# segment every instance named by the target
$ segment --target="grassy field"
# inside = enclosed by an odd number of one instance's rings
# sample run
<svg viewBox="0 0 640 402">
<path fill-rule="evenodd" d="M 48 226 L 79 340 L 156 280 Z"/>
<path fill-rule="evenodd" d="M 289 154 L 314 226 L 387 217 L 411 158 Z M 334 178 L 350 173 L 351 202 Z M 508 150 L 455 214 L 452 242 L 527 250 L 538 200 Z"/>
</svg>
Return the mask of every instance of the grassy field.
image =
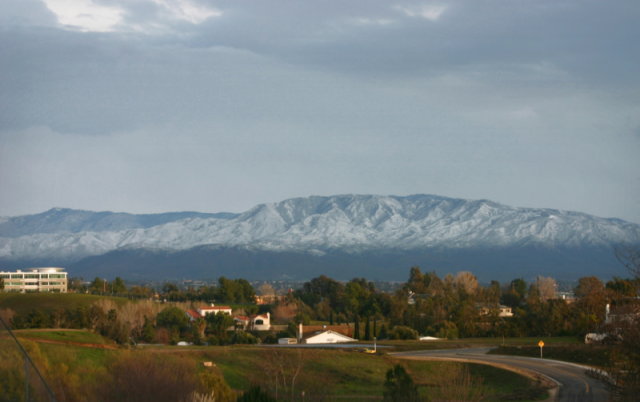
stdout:
<svg viewBox="0 0 640 402">
<path fill-rule="evenodd" d="M 24 338 L 33 340 L 36 339 L 40 339 L 70 343 L 82 343 L 106 345 L 114 345 L 114 342 L 98 334 L 84 330 L 75 330 L 65 329 L 55 330 L 49 329 L 45 330 L 35 329 L 29 329 L 27 330 L 13 330 L 14 334 L 20 339 Z"/>
<path fill-rule="evenodd" d="M 182 353 L 200 364 L 205 361 L 213 361 L 221 371 L 229 385 L 236 390 L 246 390 L 252 385 L 258 384 L 273 395 L 284 392 L 291 392 L 291 386 L 276 388 L 274 383 L 283 379 L 290 384 L 297 367 L 301 369 L 295 380 L 295 392 L 304 392 L 307 397 L 313 399 L 378 399 L 382 396 L 386 372 L 396 363 L 406 367 L 419 388 L 421 394 L 444 398 L 443 389 L 450 391 L 454 388 L 461 392 L 474 392 L 484 400 L 537 400 L 546 398 L 546 391 L 529 379 L 508 371 L 483 365 L 440 362 L 395 360 L 392 356 L 382 354 L 372 355 L 350 350 L 322 349 L 291 349 L 239 346 L 176 350 L 166 348 L 146 349 L 149 353 Z"/>
<path fill-rule="evenodd" d="M 201 370 L 204 362 L 213 362 L 228 384 L 237 391 L 244 391 L 257 384 L 273 395 L 278 394 L 281 399 L 286 395 L 299 395 L 303 390 L 308 400 L 359 399 L 381 399 L 386 372 L 395 364 L 403 365 L 417 384 L 421 395 L 447 399 L 461 397 L 450 393 L 456 390 L 469 393 L 490 401 L 509 400 L 536 400 L 546 395 L 545 391 L 529 379 L 508 371 L 481 365 L 441 362 L 395 360 L 391 355 L 381 354 L 371 355 L 352 350 L 322 349 L 302 349 L 250 346 L 196 347 L 184 348 L 172 346 L 139 348 L 129 351 L 124 349 L 110 350 L 80 346 L 75 343 L 110 343 L 98 335 L 85 331 L 49 330 L 24 330 L 16 333 L 57 394 L 65 394 L 63 400 L 81 400 L 90 398 L 93 387 L 108 376 L 108 366 L 120 356 L 129 353 L 182 358 L 187 359 L 195 370 Z M 38 340 L 66 342 L 62 344 L 43 343 Z"/>
</svg>

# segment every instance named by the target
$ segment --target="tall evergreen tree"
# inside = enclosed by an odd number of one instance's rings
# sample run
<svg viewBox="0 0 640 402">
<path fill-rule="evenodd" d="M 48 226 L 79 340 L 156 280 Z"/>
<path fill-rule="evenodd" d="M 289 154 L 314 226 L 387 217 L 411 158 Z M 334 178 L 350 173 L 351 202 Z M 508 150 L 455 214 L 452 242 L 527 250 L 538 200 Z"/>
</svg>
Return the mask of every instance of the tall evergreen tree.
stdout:
<svg viewBox="0 0 640 402">
<path fill-rule="evenodd" d="M 367 340 L 371 340 L 371 333 L 370 322 L 370 318 L 367 314 L 365 322 L 365 330 L 364 339 Z"/>
</svg>

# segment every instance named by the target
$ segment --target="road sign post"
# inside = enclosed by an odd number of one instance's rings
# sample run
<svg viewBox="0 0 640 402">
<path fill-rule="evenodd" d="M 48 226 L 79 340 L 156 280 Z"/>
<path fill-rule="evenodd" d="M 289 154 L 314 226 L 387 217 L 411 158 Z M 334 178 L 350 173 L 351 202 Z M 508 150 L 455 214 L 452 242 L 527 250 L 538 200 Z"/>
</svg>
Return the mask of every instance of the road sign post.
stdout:
<svg viewBox="0 0 640 402">
<path fill-rule="evenodd" d="M 538 343 L 538 345 L 540 349 L 540 357 L 542 360 L 543 356 L 543 351 L 544 343 L 541 339 Z"/>
</svg>

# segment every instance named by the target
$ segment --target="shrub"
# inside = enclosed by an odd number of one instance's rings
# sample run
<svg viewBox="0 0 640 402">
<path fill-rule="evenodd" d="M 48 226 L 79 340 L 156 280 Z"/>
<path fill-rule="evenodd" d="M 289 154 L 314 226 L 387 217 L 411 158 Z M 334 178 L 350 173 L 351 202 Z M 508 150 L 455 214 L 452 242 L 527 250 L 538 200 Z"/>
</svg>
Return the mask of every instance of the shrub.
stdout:
<svg viewBox="0 0 640 402">
<path fill-rule="evenodd" d="M 419 401 L 419 397 L 418 392 L 413 380 L 401 365 L 397 364 L 393 368 L 388 370 L 386 374 L 386 380 L 384 384 L 384 400 L 387 401 L 410 402 Z"/>
<path fill-rule="evenodd" d="M 413 340 L 418 339 L 418 332 L 413 329 L 409 327 L 405 326 L 395 326 L 389 333 L 390 339 Z"/>
</svg>

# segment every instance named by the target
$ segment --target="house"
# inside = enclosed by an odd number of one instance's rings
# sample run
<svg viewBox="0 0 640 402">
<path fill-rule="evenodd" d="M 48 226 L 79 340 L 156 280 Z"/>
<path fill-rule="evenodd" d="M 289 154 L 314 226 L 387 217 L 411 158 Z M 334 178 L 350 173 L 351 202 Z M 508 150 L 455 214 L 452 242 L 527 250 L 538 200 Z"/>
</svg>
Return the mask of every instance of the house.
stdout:
<svg viewBox="0 0 640 402">
<path fill-rule="evenodd" d="M 617 342 L 623 338 L 626 329 L 629 325 L 633 325 L 640 320 L 640 304 L 637 299 L 632 299 L 613 306 L 609 304 L 605 304 L 605 319 L 602 328 L 602 332 L 596 333 L 589 333 L 585 335 L 585 344 Z"/>
<path fill-rule="evenodd" d="M 232 310 L 231 307 L 227 306 L 216 306 L 212 303 L 209 307 L 202 307 L 197 309 L 197 312 L 203 317 L 207 315 L 208 314 L 212 314 L 222 313 L 230 315 L 232 314 Z"/>
<path fill-rule="evenodd" d="M 195 310 L 194 310 L 191 309 L 186 311 L 186 314 L 190 321 L 193 322 L 203 317 Z"/>
<path fill-rule="evenodd" d="M 253 329 L 257 331 L 266 331 L 270 330 L 271 327 L 270 322 L 270 313 L 267 312 L 266 314 L 260 314 L 255 316 L 250 320 L 252 320 L 251 324 Z"/>
<path fill-rule="evenodd" d="M 298 327 L 297 335 L 298 343 L 311 344 L 323 344 L 340 343 L 353 342 L 358 340 L 348 336 L 353 334 L 353 329 L 347 325 L 342 325 L 328 326 L 324 325 L 320 326 L 307 326 L 306 328 L 300 323 Z"/>
<path fill-rule="evenodd" d="M 204 318 L 208 314 L 214 314 L 221 313 L 231 315 L 232 311 L 231 307 L 227 306 L 216 306 L 212 304 L 208 307 L 200 307 L 195 310 L 191 309 L 187 310 L 186 313 L 187 316 L 191 322 L 196 321 L 197 319 Z"/>
<path fill-rule="evenodd" d="M 640 304 L 636 302 L 628 303 L 622 305 L 614 306 L 609 305 L 611 304 L 606 304 L 605 309 L 605 324 L 614 326 L 626 323 L 632 323 L 639 319 L 640 319 Z"/>
<path fill-rule="evenodd" d="M 504 305 L 500 305 L 491 307 L 485 306 L 479 306 L 481 316 L 487 316 L 497 311 L 497 316 L 503 318 L 513 317 L 512 308 Z"/>
<path fill-rule="evenodd" d="M 302 338 L 302 343 L 309 344 L 328 344 L 341 343 L 354 342 L 358 340 L 347 336 L 337 332 L 330 330 L 325 330 L 323 331 L 318 331 L 312 334 L 306 336 Z"/>
<path fill-rule="evenodd" d="M 498 316 L 501 317 L 513 317 L 513 315 L 512 308 L 504 305 L 499 305 L 499 311 Z"/>
<path fill-rule="evenodd" d="M 270 313 L 266 312 L 268 313 L 250 316 L 234 316 L 234 320 L 237 328 L 241 328 L 245 330 L 266 331 L 271 330 L 270 319 Z"/>
</svg>

